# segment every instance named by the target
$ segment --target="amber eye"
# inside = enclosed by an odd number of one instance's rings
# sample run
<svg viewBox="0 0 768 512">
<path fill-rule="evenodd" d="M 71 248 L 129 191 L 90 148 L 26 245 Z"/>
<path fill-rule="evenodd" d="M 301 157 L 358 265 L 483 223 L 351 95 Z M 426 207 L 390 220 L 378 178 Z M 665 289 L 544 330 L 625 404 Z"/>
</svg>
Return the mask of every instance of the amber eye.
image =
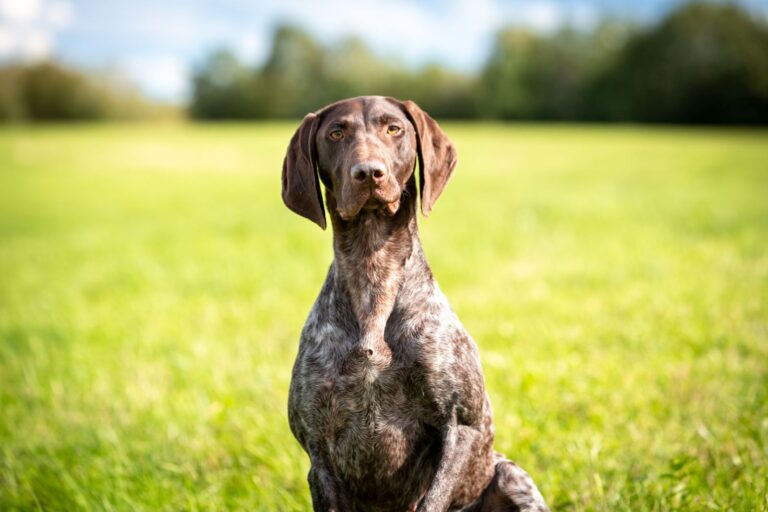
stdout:
<svg viewBox="0 0 768 512">
<path fill-rule="evenodd" d="M 333 141 L 339 141 L 343 139 L 344 138 L 344 134 L 342 130 L 340 129 L 335 129 L 330 132 L 329 131 L 328 137 Z"/>
<path fill-rule="evenodd" d="M 399 126 L 395 125 L 389 125 L 387 129 L 387 134 L 392 135 L 398 135 L 402 130 Z"/>
</svg>

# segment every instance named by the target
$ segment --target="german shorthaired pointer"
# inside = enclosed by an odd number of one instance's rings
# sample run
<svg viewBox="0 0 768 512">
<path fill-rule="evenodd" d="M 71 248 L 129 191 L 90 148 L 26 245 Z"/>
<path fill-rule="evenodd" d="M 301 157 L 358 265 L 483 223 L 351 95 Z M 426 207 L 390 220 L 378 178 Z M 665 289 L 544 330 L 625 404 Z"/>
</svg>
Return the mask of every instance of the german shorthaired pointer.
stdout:
<svg viewBox="0 0 768 512">
<path fill-rule="evenodd" d="M 311 467 L 308 477 L 314 509 L 327 512 L 442 511 L 547 511 L 544 500 L 526 471 L 492 450 L 494 427 L 477 348 L 450 307 L 434 279 L 422 250 L 417 231 L 417 183 L 413 171 L 419 157 L 421 210 L 427 216 L 456 165 L 456 150 L 437 123 L 413 102 L 381 97 L 360 97 L 337 102 L 305 117 L 289 144 L 282 171 L 282 197 L 288 208 L 326 228 L 321 186 L 325 187 L 327 208 L 333 228 L 334 261 L 304 327 L 291 381 L 288 412 L 291 430 L 310 457 Z"/>
</svg>

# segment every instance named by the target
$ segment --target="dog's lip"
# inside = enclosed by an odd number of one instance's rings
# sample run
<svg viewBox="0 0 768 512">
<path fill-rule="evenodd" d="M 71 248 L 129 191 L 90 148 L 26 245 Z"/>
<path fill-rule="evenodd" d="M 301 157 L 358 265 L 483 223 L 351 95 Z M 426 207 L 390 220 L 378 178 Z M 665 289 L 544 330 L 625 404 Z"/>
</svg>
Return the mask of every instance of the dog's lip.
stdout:
<svg viewBox="0 0 768 512">
<path fill-rule="evenodd" d="M 368 201 L 367 199 L 366 204 L 373 203 L 379 206 L 384 205 L 395 202 L 400 199 L 400 194 L 393 193 L 389 196 L 382 193 L 376 193 L 379 191 L 373 191 L 369 196 Z"/>
<path fill-rule="evenodd" d="M 374 199 L 380 203 L 385 204 L 385 205 L 399 201 L 402 194 L 402 187 L 391 187 L 390 193 L 388 196 L 385 192 L 382 187 L 377 186 L 372 190 L 370 194 L 370 198 Z"/>
<path fill-rule="evenodd" d="M 341 208 L 336 209 L 343 220 L 350 220 L 354 218 L 362 211 L 373 211 L 382 210 L 390 216 L 395 214 L 399 208 L 401 196 L 401 192 L 393 191 L 392 197 L 384 194 L 381 189 L 377 187 L 370 191 L 365 199 L 358 206 L 346 210 Z"/>
</svg>

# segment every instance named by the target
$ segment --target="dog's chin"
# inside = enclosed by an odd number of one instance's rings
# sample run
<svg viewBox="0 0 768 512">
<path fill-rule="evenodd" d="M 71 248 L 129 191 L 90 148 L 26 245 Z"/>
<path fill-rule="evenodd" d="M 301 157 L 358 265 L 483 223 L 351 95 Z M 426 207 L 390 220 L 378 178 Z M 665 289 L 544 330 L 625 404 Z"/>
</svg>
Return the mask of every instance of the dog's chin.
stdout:
<svg viewBox="0 0 768 512">
<path fill-rule="evenodd" d="M 400 194 L 395 194 L 387 195 L 383 194 L 378 191 L 374 192 L 358 200 L 356 204 L 351 208 L 338 208 L 337 211 L 342 219 L 348 221 L 352 220 L 359 216 L 361 212 L 372 213 L 381 212 L 388 216 L 394 216 L 400 208 Z"/>
<path fill-rule="evenodd" d="M 363 209 L 371 211 L 380 211 L 389 216 L 394 216 L 397 212 L 399 208 L 400 204 L 400 199 L 399 197 L 394 200 L 390 201 L 382 201 L 376 199 L 370 200 L 364 205 Z"/>
</svg>

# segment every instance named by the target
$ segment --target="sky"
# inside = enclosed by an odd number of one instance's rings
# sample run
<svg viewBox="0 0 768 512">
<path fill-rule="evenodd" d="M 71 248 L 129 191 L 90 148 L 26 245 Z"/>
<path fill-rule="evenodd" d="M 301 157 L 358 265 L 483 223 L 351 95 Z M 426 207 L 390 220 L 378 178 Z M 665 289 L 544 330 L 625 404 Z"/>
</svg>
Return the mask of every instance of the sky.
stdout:
<svg viewBox="0 0 768 512">
<path fill-rule="evenodd" d="M 605 16 L 652 24 L 684 0 L 358 0 L 353 2 L 338 0 L 284 0 L 280 1 L 236 0 L 0 0 L 0 62 L 29 61 L 57 58 L 78 66 L 122 74 L 137 84 L 143 92 L 156 99 L 182 103 L 189 95 L 189 77 L 193 69 L 214 49 L 229 48 L 246 63 L 259 65 L 268 55 L 272 34 L 277 24 L 288 23 L 301 27 L 323 42 L 330 43 L 352 35 L 361 38 L 378 54 L 399 59 L 409 65 L 437 62 L 459 70 L 470 71 L 478 69 L 487 57 L 495 32 L 504 25 L 516 25 L 547 33 L 566 25 L 588 29 Z M 768 0 L 734 0 L 760 16 L 768 20 Z"/>
</svg>

